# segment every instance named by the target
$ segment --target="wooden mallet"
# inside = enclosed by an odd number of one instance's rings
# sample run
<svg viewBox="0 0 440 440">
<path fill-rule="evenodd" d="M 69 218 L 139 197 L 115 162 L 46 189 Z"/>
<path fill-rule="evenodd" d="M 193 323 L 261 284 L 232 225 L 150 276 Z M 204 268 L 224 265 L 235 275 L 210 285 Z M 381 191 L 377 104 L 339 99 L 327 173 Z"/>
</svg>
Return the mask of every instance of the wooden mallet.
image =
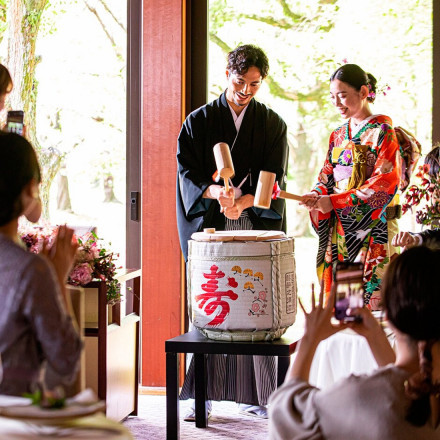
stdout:
<svg viewBox="0 0 440 440">
<path fill-rule="evenodd" d="M 303 199 L 301 196 L 295 195 L 279 189 L 277 184 L 275 187 L 275 183 L 276 175 L 277 174 L 265 171 L 260 171 L 254 201 L 254 206 L 259 208 L 266 209 L 270 209 L 271 200 L 278 198 L 286 199 L 290 199 L 298 201 L 302 201 Z"/>
<path fill-rule="evenodd" d="M 217 168 L 218 175 L 224 179 L 224 184 L 226 192 L 229 192 L 229 178 L 234 177 L 235 173 L 231 155 L 229 147 L 226 143 L 221 142 L 216 144 L 213 148 L 214 155 Z"/>
</svg>

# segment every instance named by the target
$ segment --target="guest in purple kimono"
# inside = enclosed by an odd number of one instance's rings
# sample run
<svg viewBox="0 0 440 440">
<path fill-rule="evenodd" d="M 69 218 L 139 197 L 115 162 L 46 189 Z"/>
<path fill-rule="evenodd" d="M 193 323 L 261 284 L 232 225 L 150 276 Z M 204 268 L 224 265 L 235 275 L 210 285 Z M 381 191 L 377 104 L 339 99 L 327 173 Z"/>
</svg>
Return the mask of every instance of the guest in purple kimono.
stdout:
<svg viewBox="0 0 440 440">
<path fill-rule="evenodd" d="M 61 383 L 67 383 L 74 379 L 79 365 L 82 343 L 72 316 L 70 304 L 64 286 L 73 263 L 77 245 L 72 241 L 73 231 L 65 226 L 60 227 L 51 250 L 38 255 L 28 252 L 18 234 L 18 219 L 23 214 L 30 222 L 36 222 L 41 214 L 41 204 L 39 189 L 41 178 L 40 169 L 35 151 L 26 139 L 16 134 L 8 133 L 0 133 L 0 202 L 1 206 L 0 215 L 0 350 L 2 366 L 2 380 L 0 384 L 0 394 L 21 395 L 26 392 L 33 392 L 39 384 L 46 363 L 60 377 Z"/>
</svg>

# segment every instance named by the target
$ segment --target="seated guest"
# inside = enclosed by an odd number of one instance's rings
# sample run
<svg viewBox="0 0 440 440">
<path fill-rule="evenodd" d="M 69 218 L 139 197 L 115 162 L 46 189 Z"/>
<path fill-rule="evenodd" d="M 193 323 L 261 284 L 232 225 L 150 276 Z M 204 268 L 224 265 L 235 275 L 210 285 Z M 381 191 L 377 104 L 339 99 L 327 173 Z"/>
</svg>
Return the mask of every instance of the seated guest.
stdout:
<svg viewBox="0 0 440 440">
<path fill-rule="evenodd" d="M 406 249 L 413 246 L 420 245 L 429 241 L 440 242 L 440 229 L 431 229 L 429 230 L 425 230 L 419 234 L 410 232 L 404 232 L 402 231 L 393 237 L 392 244 L 395 246 L 401 246 Z M 425 156 L 424 164 L 429 166 L 429 167 L 426 173 L 428 178 L 438 180 L 440 179 L 440 146 L 436 146 Z M 433 193 L 433 198 L 440 199 L 440 194 Z"/>
<path fill-rule="evenodd" d="M 440 265 L 440 251 L 421 246 L 413 248 L 403 253 L 390 263 L 383 280 L 384 306 L 388 321 L 396 336 L 396 356 L 379 324 L 366 308 L 350 310 L 350 314 L 361 316 L 362 322 L 346 324 L 365 337 L 380 368 L 374 374 L 358 376 L 353 375 L 338 382 L 324 391 L 311 386 L 308 382 L 309 371 L 316 348 L 321 341 L 345 326 L 331 324 L 334 300 L 334 288 L 327 305 L 323 306 L 323 292 L 317 305 L 312 297 L 312 310 L 305 314 L 305 333 L 294 362 L 287 374 L 285 383 L 273 393 L 270 400 L 269 413 L 270 439 L 385 439 L 389 440 L 440 439 L 438 394 L 440 390 L 440 327 L 437 322 L 440 311 L 440 298 L 436 271 Z"/>
<path fill-rule="evenodd" d="M 0 394 L 21 395 L 26 392 L 32 392 L 39 383 L 45 361 L 66 383 L 74 379 L 79 365 L 82 343 L 74 324 L 64 286 L 73 263 L 76 250 L 78 245 L 72 242 L 73 231 L 65 226 L 59 228 L 54 244 L 43 256 L 28 252 L 18 236 L 18 219 L 23 214 L 30 222 L 36 222 L 41 214 L 41 202 L 39 194 L 40 170 L 36 154 L 29 142 L 21 136 L 10 133 L 0 133 L 0 202 L 1 206 L 0 217 L 0 349 L 3 373 L 3 378 L 0 384 Z"/>
</svg>

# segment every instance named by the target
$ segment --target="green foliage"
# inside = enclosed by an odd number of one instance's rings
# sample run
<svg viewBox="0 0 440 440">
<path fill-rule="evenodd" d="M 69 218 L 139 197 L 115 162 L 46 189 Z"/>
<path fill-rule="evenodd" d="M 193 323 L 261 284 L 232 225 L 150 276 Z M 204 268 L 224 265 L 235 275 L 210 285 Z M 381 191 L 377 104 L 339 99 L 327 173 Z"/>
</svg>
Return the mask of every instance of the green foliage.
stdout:
<svg viewBox="0 0 440 440">
<path fill-rule="evenodd" d="M 40 385 L 34 393 L 24 393 L 23 396 L 24 397 L 31 399 L 32 404 L 43 408 L 50 409 L 59 409 L 65 407 L 65 398 L 62 393 L 58 390 L 52 392 L 46 391 L 45 393 Z"/>
<path fill-rule="evenodd" d="M 5 25 L 5 36 L 9 31 L 9 38 L 15 38 L 20 32 L 23 39 L 19 38 L 20 46 L 14 53 L 9 53 L 1 59 L 5 64 L 12 67 L 20 81 L 14 81 L 11 103 L 15 106 L 24 109 L 28 137 L 37 151 L 43 170 L 43 178 L 41 190 L 43 202 L 43 218 L 49 219 L 49 200 L 51 186 L 67 154 L 71 153 L 84 139 L 77 142 L 60 133 L 67 125 L 63 115 L 52 113 L 47 119 L 57 118 L 57 129 L 42 127 L 40 115 L 37 136 L 37 101 L 39 110 L 46 111 L 45 103 L 51 100 L 46 96 L 39 97 L 39 82 L 37 78 L 38 71 L 44 71 L 45 67 L 37 69 L 39 63 L 44 61 L 41 55 L 45 56 L 46 37 L 57 31 L 57 23 L 61 23 L 65 12 L 76 14 L 78 10 L 85 15 L 91 13 L 84 7 L 85 1 L 71 0 L 20 0 L 16 6 L 24 13 L 21 21 L 14 20 L 14 14 L 9 14 L 9 22 L 7 22 L 7 10 L 11 3 L 7 0 L 0 0 L 0 41 L 2 37 L 2 25 Z M 116 52 L 125 50 L 124 43 L 115 49 L 114 41 L 125 41 L 126 31 L 122 23 L 124 19 L 119 19 L 107 4 L 108 2 L 99 0 L 99 9 L 93 9 L 93 22 L 98 30 L 104 30 L 105 38 L 109 39 Z M 118 158 L 123 163 L 125 149 L 115 142 L 115 136 L 107 141 L 109 145 L 108 154 L 113 160 L 97 163 L 97 169 L 102 169 L 103 163 L 107 171 Z M 115 120 L 125 122 L 124 118 L 115 117 L 103 105 L 102 112 L 90 117 L 96 121 L 102 115 L 105 127 L 121 133 L 126 127 L 115 124 Z M 121 90 L 125 90 L 125 57 L 120 57 L 117 67 Z M 70 102 L 64 101 L 62 105 L 66 115 L 72 115 Z M 91 70 L 88 79 L 94 74 L 98 77 L 102 74 Z M 36 50 L 38 38 L 45 42 Z M 59 82 L 63 82 L 63 75 L 59 75 Z M 113 40 L 111 34 L 119 32 Z M 59 50 L 64 51 L 67 43 L 63 43 L 64 47 Z M 105 128 L 97 128 L 104 134 Z M 59 87 L 57 78 L 54 88 Z M 116 11 L 121 15 L 119 6 Z M 72 87 L 71 83 L 64 87 Z M 113 154 L 113 149 L 119 153 Z M 111 6 L 117 4 L 116 0 Z M 83 38 L 83 33 L 79 38 Z"/>
<path fill-rule="evenodd" d="M 268 87 L 268 93 L 260 92 L 259 98 L 277 111 L 287 122 L 289 129 L 289 142 L 290 152 L 289 179 L 293 184 L 293 175 L 296 179 L 294 191 L 306 192 L 312 187 L 318 166 L 322 159 L 315 156 L 318 145 L 326 146 L 330 128 L 337 119 L 337 115 L 331 113 L 327 102 L 329 73 L 334 67 L 334 57 L 331 51 L 323 50 L 320 43 L 329 29 L 333 28 L 336 9 L 334 2 L 289 2 L 281 0 L 275 2 L 263 1 L 246 1 L 238 2 L 218 0 L 210 3 L 210 40 L 222 50 L 223 56 L 239 44 L 244 43 L 252 43 L 262 47 L 269 56 L 270 72 L 265 81 Z M 306 232 L 308 221 L 299 221 L 297 232 L 302 233 Z M 317 120 L 325 121 L 325 127 L 318 131 L 314 130 Z M 305 213 L 297 212 L 305 220 Z M 214 85 L 219 80 L 213 78 Z M 210 50 L 217 55 L 218 51 Z M 211 56 L 210 67 L 213 60 Z M 239 23 L 240 27 L 233 24 Z"/>
<path fill-rule="evenodd" d="M 8 1 L 6 0 L 0 0 L 0 42 L 3 40 L 4 34 L 7 28 L 7 17 Z"/>
<path fill-rule="evenodd" d="M 28 34 L 29 38 L 35 41 L 37 37 L 40 28 L 41 18 L 43 13 L 50 5 L 49 0 L 24 0 L 25 9 L 25 13 L 23 18 L 22 29 L 23 34 Z"/>
</svg>

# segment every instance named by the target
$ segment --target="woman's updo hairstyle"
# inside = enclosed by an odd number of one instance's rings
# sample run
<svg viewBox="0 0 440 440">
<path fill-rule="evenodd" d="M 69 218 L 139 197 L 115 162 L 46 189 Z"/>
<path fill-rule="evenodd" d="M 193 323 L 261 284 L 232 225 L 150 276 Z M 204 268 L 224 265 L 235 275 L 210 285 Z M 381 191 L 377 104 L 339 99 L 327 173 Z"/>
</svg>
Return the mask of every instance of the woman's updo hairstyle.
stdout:
<svg viewBox="0 0 440 440">
<path fill-rule="evenodd" d="M 0 204 L 1 208 L 0 213 L 0 226 L 5 225 L 15 218 L 19 217 L 22 212 L 22 205 L 20 196 L 25 186 L 33 179 L 40 183 L 41 179 L 40 169 L 35 151 L 29 142 L 23 137 L 17 134 L 0 132 Z"/>
<path fill-rule="evenodd" d="M 330 77 L 330 82 L 336 79 L 340 81 L 344 82 L 348 84 L 358 91 L 360 90 L 363 85 L 367 86 L 369 90 L 369 96 L 367 97 L 367 101 L 373 103 L 375 99 L 376 93 L 376 87 L 377 81 L 373 75 L 365 72 L 362 68 L 355 64 L 344 64 L 337 69 Z"/>
<path fill-rule="evenodd" d="M 431 249 L 425 246 L 418 246 L 409 249 L 401 254 L 394 260 L 389 265 L 382 281 L 382 290 L 387 318 L 395 328 L 417 341 L 440 340 L 440 326 L 438 322 L 440 314 L 440 291 L 438 281 L 438 272 L 440 265 L 440 249 Z"/>
</svg>

